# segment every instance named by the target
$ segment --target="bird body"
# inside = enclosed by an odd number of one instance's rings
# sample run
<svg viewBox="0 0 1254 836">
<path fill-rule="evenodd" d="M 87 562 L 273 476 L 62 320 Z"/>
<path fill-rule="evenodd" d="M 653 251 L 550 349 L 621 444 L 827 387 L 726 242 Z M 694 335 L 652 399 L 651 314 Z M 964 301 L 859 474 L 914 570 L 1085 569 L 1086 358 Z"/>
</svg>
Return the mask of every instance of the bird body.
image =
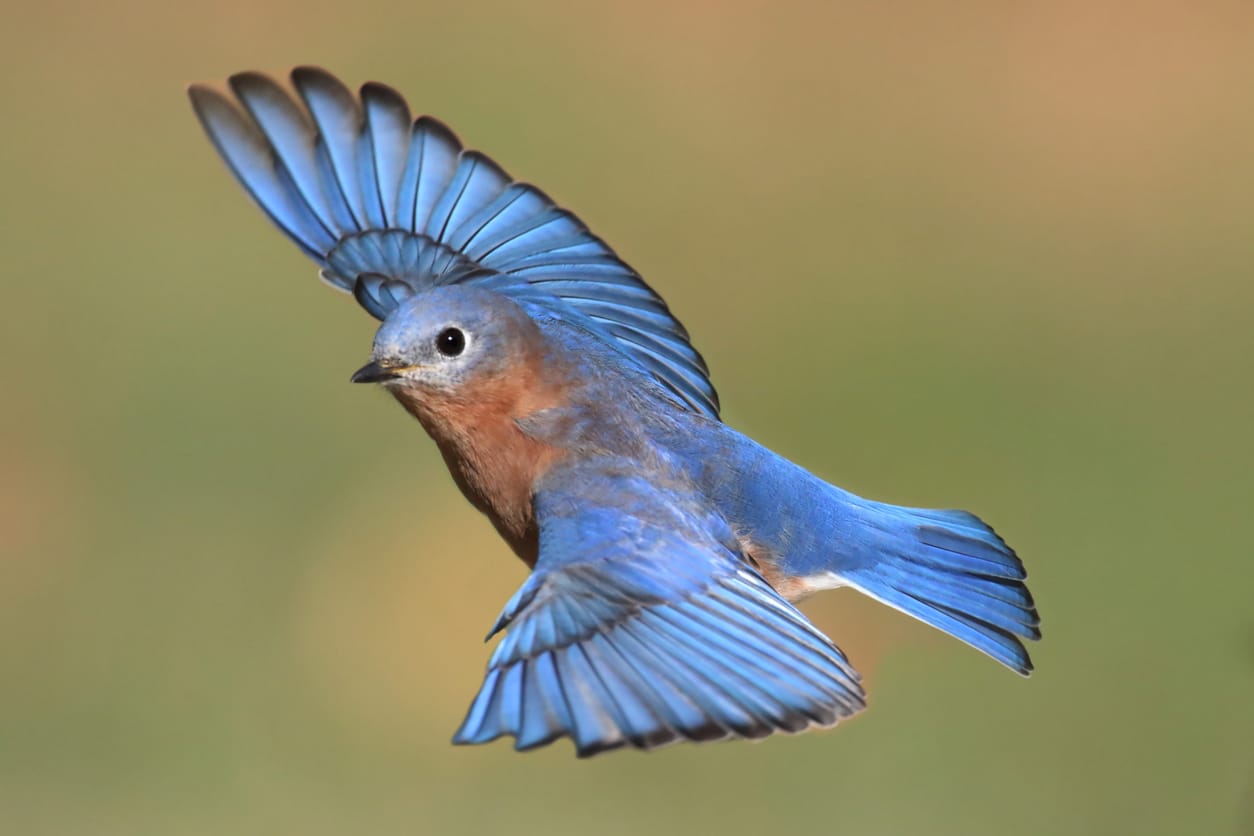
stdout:
<svg viewBox="0 0 1254 836">
<path fill-rule="evenodd" d="M 907 508 L 866 500 L 826 482 L 723 423 L 703 360 L 660 298 L 612 250 L 534 187 L 513 181 L 485 157 L 463 149 L 451 132 L 427 116 L 412 121 L 402 99 L 387 87 L 369 83 L 357 98 L 325 72 L 304 67 L 293 72 L 296 99 L 263 75 L 243 74 L 230 79 L 235 101 L 209 88 L 192 87 L 193 104 L 213 142 L 244 186 L 283 230 L 322 265 L 323 276 L 381 320 L 369 362 L 352 380 L 383 384 L 436 442 L 456 483 L 533 572 L 500 616 L 492 634 L 508 628 L 455 742 L 478 743 L 511 734 L 521 750 L 569 735 L 581 755 L 627 745 L 645 749 L 675 741 L 751 737 L 833 724 L 865 705 L 859 678 L 841 651 L 789 603 L 824 589 L 847 585 L 949 633 L 1026 676 L 1032 666 L 1020 639 L 1039 639 L 1039 622 L 1021 562 L 991 528 L 967 512 Z"/>
</svg>

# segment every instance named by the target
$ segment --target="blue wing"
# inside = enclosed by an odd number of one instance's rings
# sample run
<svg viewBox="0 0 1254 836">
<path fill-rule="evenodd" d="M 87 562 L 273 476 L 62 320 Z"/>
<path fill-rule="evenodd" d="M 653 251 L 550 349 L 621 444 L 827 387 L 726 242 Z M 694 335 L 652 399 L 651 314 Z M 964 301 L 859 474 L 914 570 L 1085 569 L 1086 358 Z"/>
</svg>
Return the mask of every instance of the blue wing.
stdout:
<svg viewBox="0 0 1254 836">
<path fill-rule="evenodd" d="M 278 226 L 323 268 L 323 278 L 337 288 L 351 292 L 374 317 L 382 319 L 408 295 L 440 284 L 486 281 L 506 292 L 553 304 L 559 314 L 600 336 L 653 376 L 693 411 L 718 418 L 718 400 L 702 357 L 690 344 L 686 330 L 639 275 L 577 219 L 532 185 L 514 181 L 485 155 L 465 149 L 450 129 L 431 117 L 412 119 L 404 99 L 390 87 L 368 82 L 357 97 L 324 70 L 298 67 L 290 76 L 297 97 L 263 74 L 243 73 L 229 79 L 235 100 L 210 88 L 193 84 L 189 92 L 203 127 L 239 181 Z"/>
<path fill-rule="evenodd" d="M 484 682 L 453 742 L 482 743 L 510 734 L 521 751 L 569 735 L 581 757 L 623 746 L 648 749 L 676 741 L 763 737 L 776 731 L 797 732 L 813 726 L 829 726 L 865 707 L 859 677 L 839 649 L 738 557 L 732 531 L 680 487 L 653 485 L 628 463 L 603 460 L 561 468 L 543 479 L 535 498 L 541 551 L 533 574 L 508 603 L 491 634 L 509 628 L 492 655 Z"/>
</svg>

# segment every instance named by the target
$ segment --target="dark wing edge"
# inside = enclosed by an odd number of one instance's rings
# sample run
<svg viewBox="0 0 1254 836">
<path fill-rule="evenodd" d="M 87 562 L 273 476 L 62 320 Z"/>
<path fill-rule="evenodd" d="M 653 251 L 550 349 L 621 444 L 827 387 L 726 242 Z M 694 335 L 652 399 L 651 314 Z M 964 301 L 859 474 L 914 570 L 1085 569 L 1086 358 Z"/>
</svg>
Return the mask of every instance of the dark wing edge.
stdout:
<svg viewBox="0 0 1254 836">
<path fill-rule="evenodd" d="M 190 85 L 188 94 L 204 130 L 232 173 L 274 223 L 323 269 L 323 277 L 336 288 L 353 293 L 372 316 L 385 318 L 402 294 L 371 295 L 375 284 L 358 289 L 359 277 L 371 273 L 420 291 L 439 284 L 480 281 L 487 275 L 510 277 L 518 288 L 561 300 L 567 313 L 655 377 L 691 410 L 717 419 L 720 406 L 703 358 L 691 345 L 687 331 L 640 276 L 573 214 L 559 207 L 539 188 L 514 180 L 486 155 L 465 148 L 448 126 L 426 115 L 413 119 L 404 98 L 390 87 L 370 81 L 355 95 L 330 73 L 315 67 L 298 67 L 290 73 L 293 93 L 266 75 L 247 71 L 229 78 L 230 95 L 205 85 Z"/>
</svg>

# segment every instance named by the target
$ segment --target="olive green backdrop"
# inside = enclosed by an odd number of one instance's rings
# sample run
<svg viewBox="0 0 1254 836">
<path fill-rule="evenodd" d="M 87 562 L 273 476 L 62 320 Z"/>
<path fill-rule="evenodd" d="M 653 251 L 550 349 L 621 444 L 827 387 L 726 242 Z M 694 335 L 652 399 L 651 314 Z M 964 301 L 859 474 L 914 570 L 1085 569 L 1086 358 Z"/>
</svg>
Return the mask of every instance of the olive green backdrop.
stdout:
<svg viewBox="0 0 1254 836">
<path fill-rule="evenodd" d="M 520 4 L 229 2 L 5 4 L 0 42 L 0 809 L 6 834 L 476 833 L 1241 834 L 1254 830 L 1254 625 L 1251 503 L 1254 487 L 1254 14 L 1243 4 L 964 3 L 550 2 Z M 487 661 L 481 637 L 525 572 L 456 492 L 433 446 L 384 393 L 346 383 L 368 352 L 373 321 L 316 280 L 314 268 L 246 200 L 204 140 L 182 92 L 187 82 L 306 62 L 324 64 L 353 83 L 378 78 L 577 212 L 663 292 L 709 360 L 731 423 L 839 484 L 879 500 L 972 509 L 994 523 L 1026 560 L 1044 621 L 1035 677 L 1025 682 L 959 644 L 845 591 L 805 605 L 868 675 L 871 710 L 836 732 L 576 761 L 565 742 L 535 754 L 447 745 Z"/>
</svg>

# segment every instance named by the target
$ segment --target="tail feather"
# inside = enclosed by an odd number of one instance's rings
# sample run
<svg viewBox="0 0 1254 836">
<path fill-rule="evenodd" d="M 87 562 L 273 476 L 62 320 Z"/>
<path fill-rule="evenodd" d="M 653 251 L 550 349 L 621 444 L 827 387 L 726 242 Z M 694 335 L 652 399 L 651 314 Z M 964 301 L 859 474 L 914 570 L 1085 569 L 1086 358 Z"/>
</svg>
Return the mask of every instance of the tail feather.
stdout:
<svg viewBox="0 0 1254 836">
<path fill-rule="evenodd" d="M 861 560 L 837 572 L 843 582 L 884 603 L 952 635 L 1025 676 L 1034 668 L 1022 640 L 1038 640 L 1041 634 L 1034 600 L 1026 585 L 1026 572 L 1015 552 L 988 526 L 968 512 L 910 508 L 873 504 L 868 519 L 877 530 L 875 557 Z"/>
</svg>

